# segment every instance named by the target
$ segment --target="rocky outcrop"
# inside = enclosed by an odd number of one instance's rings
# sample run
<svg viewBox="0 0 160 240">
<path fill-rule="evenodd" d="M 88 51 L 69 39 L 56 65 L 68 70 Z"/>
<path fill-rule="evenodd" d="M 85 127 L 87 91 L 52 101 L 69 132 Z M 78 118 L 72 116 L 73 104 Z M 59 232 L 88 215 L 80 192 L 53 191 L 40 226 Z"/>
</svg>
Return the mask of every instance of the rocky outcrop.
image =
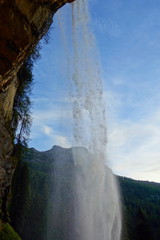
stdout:
<svg viewBox="0 0 160 240">
<path fill-rule="evenodd" d="M 23 0 L 0 0 L 0 90 L 4 91 L 17 71 L 17 68 L 19 68 L 27 55 L 42 36 L 46 32 L 52 21 L 52 17 L 56 10 L 65 4 L 65 2 L 71 2 L 71 0 Z"/>
<path fill-rule="evenodd" d="M 6 219 L 6 200 L 15 166 L 15 161 L 11 157 L 13 146 L 13 139 L 10 124 L 12 117 L 12 109 L 16 92 L 18 85 L 17 73 L 26 58 L 40 39 L 46 32 L 51 24 L 54 13 L 67 2 L 71 2 L 74 0 L 0 0 L 0 213 L 2 218 Z"/>
</svg>

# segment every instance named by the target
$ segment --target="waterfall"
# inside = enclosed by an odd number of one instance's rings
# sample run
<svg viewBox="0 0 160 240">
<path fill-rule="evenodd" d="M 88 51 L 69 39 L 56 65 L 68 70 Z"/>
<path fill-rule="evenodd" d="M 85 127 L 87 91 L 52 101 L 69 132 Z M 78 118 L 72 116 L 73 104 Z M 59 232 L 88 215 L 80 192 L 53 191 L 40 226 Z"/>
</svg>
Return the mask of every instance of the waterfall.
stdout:
<svg viewBox="0 0 160 240">
<path fill-rule="evenodd" d="M 88 148 L 91 154 L 86 158 L 81 148 L 73 148 L 73 155 L 76 168 L 78 169 L 76 173 L 76 196 L 75 204 L 76 208 L 75 213 L 75 222 L 76 240 L 120 240 L 121 224 L 121 218 L 119 196 L 116 180 L 111 171 L 106 165 L 107 161 L 106 151 L 107 137 L 105 113 L 105 107 L 103 99 L 103 91 L 101 74 L 96 46 L 94 36 L 90 30 L 89 21 L 90 18 L 88 9 L 87 0 L 80 0 L 82 1 L 77 1 L 72 4 L 73 42 L 73 71 L 71 97 L 73 116 L 73 125 L 74 145 Z"/>
<path fill-rule="evenodd" d="M 76 0 L 72 5 L 72 38 L 73 40 L 71 45 L 72 49 L 68 49 L 63 26 L 59 15 L 60 28 L 62 32 L 62 36 L 66 54 L 72 54 L 66 56 L 67 61 L 66 78 L 71 78 L 70 84 L 70 92 L 69 96 L 73 115 L 73 147 L 69 149 L 64 149 L 60 152 L 59 148 L 55 148 L 53 155 L 54 160 L 52 178 L 53 183 L 52 203 L 49 207 L 47 234 L 47 240 L 120 240 L 121 230 L 121 214 L 119 197 L 119 193 L 115 177 L 107 166 L 107 156 L 106 152 L 107 144 L 107 135 L 105 106 L 103 98 L 103 88 L 102 83 L 101 70 L 98 58 L 98 52 L 96 48 L 95 38 L 90 29 L 89 22 L 90 18 L 88 9 L 87 0 Z"/>
</svg>

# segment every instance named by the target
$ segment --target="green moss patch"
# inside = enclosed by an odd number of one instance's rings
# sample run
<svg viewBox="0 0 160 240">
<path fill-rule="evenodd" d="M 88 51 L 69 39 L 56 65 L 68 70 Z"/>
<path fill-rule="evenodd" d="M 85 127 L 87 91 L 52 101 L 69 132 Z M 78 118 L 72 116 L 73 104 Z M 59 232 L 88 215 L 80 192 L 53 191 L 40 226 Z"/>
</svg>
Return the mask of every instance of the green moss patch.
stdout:
<svg viewBox="0 0 160 240">
<path fill-rule="evenodd" d="M 9 224 L 7 223 L 8 224 L 3 224 L 1 228 L 0 229 L 0 240 L 22 240 L 19 236 Z"/>
</svg>

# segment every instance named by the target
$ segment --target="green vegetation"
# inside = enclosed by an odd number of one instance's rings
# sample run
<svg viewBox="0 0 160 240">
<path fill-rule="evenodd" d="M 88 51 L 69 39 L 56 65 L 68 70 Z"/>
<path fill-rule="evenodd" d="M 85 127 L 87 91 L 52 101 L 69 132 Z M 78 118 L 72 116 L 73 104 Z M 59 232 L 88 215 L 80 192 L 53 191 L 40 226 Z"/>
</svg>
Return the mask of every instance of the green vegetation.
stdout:
<svg viewBox="0 0 160 240">
<path fill-rule="evenodd" d="M 26 60 L 20 69 L 17 75 L 18 80 L 18 87 L 15 98 L 13 108 L 12 119 L 10 124 L 11 128 L 11 132 L 13 137 L 14 145 L 12 156 L 13 161 L 15 161 L 15 166 L 17 163 L 17 168 L 16 172 L 18 172 L 17 177 L 17 182 L 22 180 L 24 184 L 20 189 L 15 186 L 13 180 L 13 188 L 17 193 L 21 192 L 20 195 L 13 195 L 12 200 L 10 204 L 10 210 L 11 208 L 14 215 L 13 204 L 15 204 L 16 214 L 14 216 L 17 223 L 22 226 L 24 223 L 24 218 L 26 217 L 21 215 L 21 214 L 26 206 L 27 196 L 29 193 L 29 188 L 28 190 L 29 183 L 27 182 L 28 178 L 27 166 L 21 162 L 22 155 L 23 155 L 26 149 L 27 143 L 29 139 L 30 130 L 32 119 L 30 110 L 31 106 L 31 102 L 30 97 L 32 89 L 33 83 L 33 75 L 32 73 L 34 61 L 40 57 L 39 52 L 38 46 Z M 3 210 L 5 217 L 5 221 L 8 221 L 8 213 L 6 207 L 6 203 Z M 20 173 L 20 168 L 23 174 Z M 4 239 L 10 239 L 9 237 Z"/>
<path fill-rule="evenodd" d="M 34 187 L 30 187 L 29 178 L 29 174 L 33 175 L 28 169 L 28 165 L 21 161 L 26 149 L 29 139 L 31 124 L 32 124 L 31 109 L 32 103 L 30 97 L 32 92 L 32 88 L 34 83 L 33 68 L 35 61 L 40 58 L 40 53 L 41 45 L 40 43 L 34 48 L 29 57 L 25 61 L 18 72 L 17 76 L 18 80 L 18 87 L 14 101 L 12 116 L 12 120 L 8 124 L 11 133 L 13 137 L 14 147 L 12 157 L 17 165 L 17 168 L 15 172 L 12 187 L 12 192 L 17 193 L 12 195 L 12 199 L 9 205 L 9 207 L 11 214 L 11 218 L 12 220 L 14 215 L 13 227 L 18 230 L 18 226 L 21 226 L 19 233 L 23 231 L 23 228 L 28 229 L 25 227 L 26 221 L 32 221 L 31 212 L 29 218 L 29 213 L 30 207 L 32 210 L 32 204 L 36 209 L 35 204 L 37 202 L 36 206 L 40 208 L 38 204 L 39 202 L 39 196 L 33 197 L 35 192 L 39 191 L 35 188 L 34 193 L 33 191 Z M 46 33 L 43 37 L 43 43 L 47 44 L 49 40 L 49 32 L 47 31 L 50 25 L 49 22 L 46 28 Z M 29 232 L 32 236 L 31 226 L 30 225 Z M 8 218 L 8 213 L 6 209 L 3 210 L 5 211 Z M 39 236 L 41 233 L 40 229 L 38 229 Z M 34 232 L 34 226 L 32 231 Z M 34 240 L 34 233 L 33 237 Z"/>
<path fill-rule="evenodd" d="M 20 69 L 17 75 L 18 79 L 19 79 L 19 83 L 17 91 L 14 102 L 12 120 L 11 124 L 14 134 L 14 139 L 16 144 L 21 144 L 25 147 L 29 138 L 30 128 L 32 120 L 31 115 L 30 109 L 31 107 L 31 102 L 30 97 L 32 89 L 33 83 L 33 76 L 32 72 L 34 63 L 40 56 L 38 47 L 36 47 L 34 51 L 32 53 L 26 60 Z"/>
<path fill-rule="evenodd" d="M 65 177 L 63 172 L 61 174 L 54 172 L 54 158 L 48 153 L 41 153 L 33 149 L 29 149 L 23 157 L 24 161 L 19 162 L 18 166 L 14 175 L 12 189 L 12 200 L 10 209 L 10 213 L 11 223 L 15 230 L 22 236 L 23 240 L 46 240 L 46 230 L 47 228 L 51 229 L 51 235 L 53 234 L 55 240 L 58 239 L 72 240 L 67 236 L 68 224 L 68 216 L 72 210 L 69 211 L 70 204 L 69 204 L 72 199 L 70 192 L 72 179 L 72 167 L 70 164 L 68 167 L 68 175 L 69 176 Z M 58 197 L 57 196 L 58 194 L 56 188 L 57 184 L 61 184 L 63 189 L 62 191 L 67 191 L 63 199 L 64 202 L 60 204 L 60 200 L 57 201 Z M 57 213 L 61 215 L 61 220 L 56 228 L 56 229 L 52 227 L 53 223 L 52 222 L 55 218 L 54 214 L 57 210 L 60 205 L 64 208 L 59 209 Z M 56 179 L 57 175 L 62 176 L 61 179 Z M 60 167 L 59 172 L 64 170 Z M 50 215 L 50 219 L 46 218 Z M 52 182 L 54 177 L 54 183 Z M 52 203 L 53 203 L 54 201 L 54 207 Z"/>
<path fill-rule="evenodd" d="M 122 195 L 122 202 L 124 219 L 123 220 L 123 239 L 126 240 L 144 240 L 142 239 L 148 240 L 152 239 L 153 240 L 160 240 L 160 224 L 159 226 L 160 220 L 160 184 L 151 182 L 143 181 L 136 181 L 131 179 L 119 177 L 120 187 Z"/>
<path fill-rule="evenodd" d="M 39 164 L 38 162 L 23 162 L 19 161 L 18 165 L 13 178 L 12 191 L 12 201 L 10 207 L 10 215 L 11 223 L 15 230 L 22 236 L 23 240 L 39 240 L 43 239 L 44 230 L 46 223 L 46 216 L 47 212 L 46 205 L 46 199 L 48 195 L 48 187 L 47 180 L 48 182 L 48 177 L 45 170 L 45 167 L 43 167 L 43 162 Z M 31 151 L 27 152 L 26 150 L 25 154 L 29 156 L 36 155 L 34 152 Z"/>
<path fill-rule="evenodd" d="M 48 223 L 47 218 L 47 214 L 50 218 L 51 224 L 56 218 L 56 214 L 57 210 L 61 220 L 57 223 L 56 230 L 53 228 L 54 239 L 69 240 L 73 239 L 68 234 L 71 228 L 68 224 L 72 223 L 73 208 L 71 207 L 73 199 L 72 185 L 74 172 L 74 165 L 71 161 L 64 167 L 67 169 L 68 175 L 63 171 L 64 162 L 59 159 L 60 163 L 58 172 L 54 172 L 55 158 L 50 152 L 39 152 L 34 149 L 28 149 L 28 150 L 23 157 L 23 161 L 19 164 L 14 176 L 12 191 L 13 199 L 10 210 L 11 222 L 12 225 L 18 233 L 22 236 L 23 240 L 46 240 L 45 236 Z M 120 188 L 122 195 L 123 223 L 123 227 L 122 240 L 160 240 L 160 184 L 142 181 L 136 181 L 128 178 L 118 177 Z M 63 201 L 62 203 L 57 202 L 58 194 L 64 194 L 62 197 Z M 62 193 L 57 192 L 57 184 L 61 185 Z M 53 202 L 55 207 L 51 207 Z M 57 177 L 61 175 L 61 179 Z M 59 209 L 58 203 L 61 207 Z"/>
<path fill-rule="evenodd" d="M 24 207 L 26 208 L 26 198 L 29 194 L 29 188 L 28 190 L 29 183 L 25 181 L 27 181 L 28 177 L 27 166 L 21 162 L 22 155 L 24 154 L 29 138 L 31 124 L 32 120 L 31 115 L 31 111 L 30 111 L 32 103 L 31 104 L 30 96 L 32 91 L 33 83 L 33 79 L 34 79 L 32 71 L 34 62 L 40 57 L 39 51 L 40 47 L 38 45 L 29 56 L 21 67 L 17 74 L 18 82 L 18 86 L 14 102 L 11 122 L 8 122 L 7 125 L 13 138 L 14 146 L 13 152 L 11 158 L 13 159 L 15 166 L 18 163 L 16 172 L 18 172 L 17 178 L 17 182 L 22 180 L 24 184 L 19 190 L 15 185 L 13 181 L 13 187 L 14 191 L 21 192 L 21 196 L 19 195 L 14 195 L 10 204 L 10 209 L 12 209 L 12 214 L 14 213 L 13 204 L 15 204 L 16 214 L 14 216 L 18 225 L 23 225 L 25 216 L 20 215 L 23 211 Z M 0 232 L 0 239 L 18 239 L 15 233 L 15 238 L 12 235 L 12 229 L 7 223 Z M 6 196 L 6 200 L 2 206 L 3 210 L 3 215 L 0 212 L 0 219 L 3 216 L 3 222 L 9 221 L 8 212 L 6 208 L 8 204 L 7 199 L 7 194 Z M 23 176 L 19 171 L 21 168 Z M 19 204 L 17 206 L 17 198 Z"/>
<path fill-rule="evenodd" d="M 20 236 L 16 233 L 12 227 L 7 223 L 6 224 L 2 224 L 2 226 L 0 230 L 0 239 L 3 240 L 21 240 Z"/>
</svg>

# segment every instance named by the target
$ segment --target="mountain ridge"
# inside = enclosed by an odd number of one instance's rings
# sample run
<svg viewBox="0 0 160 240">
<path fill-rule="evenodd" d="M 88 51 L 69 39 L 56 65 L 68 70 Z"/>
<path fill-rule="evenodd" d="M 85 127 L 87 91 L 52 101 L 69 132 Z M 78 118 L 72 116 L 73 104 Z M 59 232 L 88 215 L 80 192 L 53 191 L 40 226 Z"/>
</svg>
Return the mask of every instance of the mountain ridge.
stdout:
<svg viewBox="0 0 160 240">
<path fill-rule="evenodd" d="M 53 145 L 50 149 L 42 151 L 38 150 L 37 149 L 33 147 L 27 148 L 29 151 L 34 151 L 41 154 L 46 154 L 55 152 L 56 150 L 59 151 L 57 150 L 63 151 L 71 149 L 69 150 L 71 150 L 75 148 L 76 150 L 76 148 L 79 149 L 84 149 L 88 151 L 87 148 L 83 147 L 69 147 L 71 148 L 62 147 L 58 145 Z M 135 181 L 147 183 L 155 183 L 159 185 L 160 185 L 160 182 L 151 181 L 147 180 L 135 179 L 131 177 L 123 176 L 115 174 L 114 174 L 115 176 L 128 179 Z"/>
<path fill-rule="evenodd" d="M 69 240 L 74 240 L 75 238 L 69 235 L 69 228 L 71 232 L 74 219 L 71 213 L 72 211 L 72 201 L 74 197 L 75 186 L 73 184 L 75 177 L 75 163 L 72 157 L 72 148 L 68 149 L 56 146 L 42 153 L 32 148 L 27 150 L 15 173 L 12 189 L 12 200 L 10 212 L 11 220 L 12 225 L 22 238 L 24 240 L 47 240 L 44 236 L 48 225 L 48 212 L 55 213 L 57 204 L 62 206 L 60 219 L 57 228 L 49 234 L 54 235 L 54 239 Z M 125 177 L 117 176 L 119 184 L 121 195 L 123 218 L 123 225 L 122 240 L 144 240 L 141 235 L 141 228 L 146 235 L 145 240 L 160 240 L 160 230 L 159 226 L 160 220 L 160 184 L 153 182 L 136 180 Z M 58 184 L 61 188 L 63 199 L 61 202 L 56 199 L 58 189 L 57 188 Z M 54 214 L 49 220 L 51 227 Z M 52 203 L 56 206 L 52 209 Z M 70 223 L 68 228 L 68 222 Z"/>
</svg>

